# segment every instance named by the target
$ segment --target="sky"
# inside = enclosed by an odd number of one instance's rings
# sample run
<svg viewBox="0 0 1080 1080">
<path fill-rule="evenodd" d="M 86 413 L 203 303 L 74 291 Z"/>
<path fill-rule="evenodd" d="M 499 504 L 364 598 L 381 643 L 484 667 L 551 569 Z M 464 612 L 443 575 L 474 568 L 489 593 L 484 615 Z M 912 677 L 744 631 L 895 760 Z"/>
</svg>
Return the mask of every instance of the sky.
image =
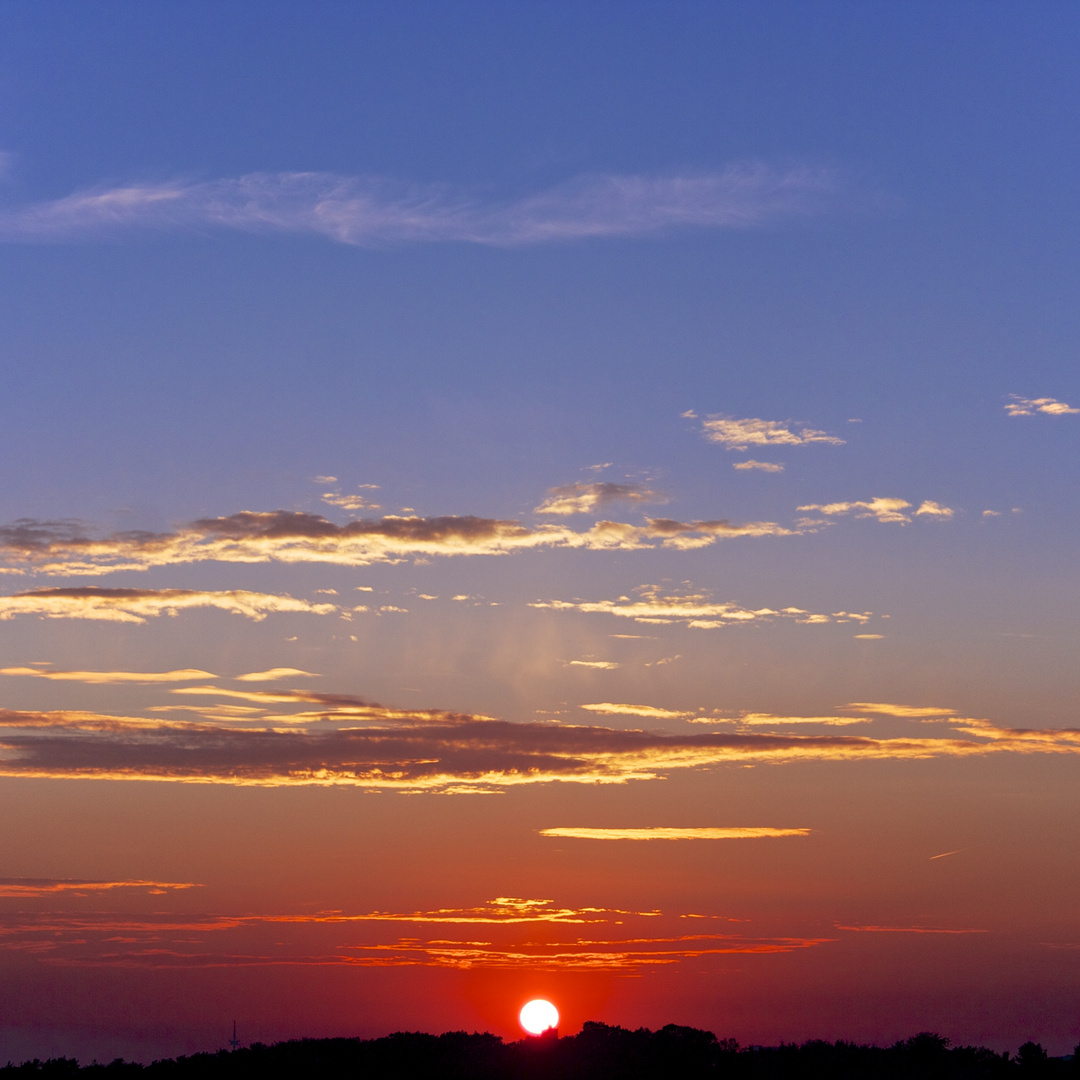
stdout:
<svg viewBox="0 0 1080 1080">
<path fill-rule="evenodd" d="M 1004 1051 L 1032 1039 L 1063 1055 L 1080 1040 L 1080 785 L 1077 448 L 1080 437 L 1077 164 L 1079 10 L 1072 3 L 434 2 L 11 2 L 0 7 L 0 1057 L 159 1058 L 257 1040 L 466 1029 L 520 1038 L 516 1012 L 529 997 L 549 997 L 570 1034 L 588 1019 L 631 1027 L 684 1023 L 753 1045 L 819 1038 L 888 1043 L 924 1030 Z"/>
</svg>

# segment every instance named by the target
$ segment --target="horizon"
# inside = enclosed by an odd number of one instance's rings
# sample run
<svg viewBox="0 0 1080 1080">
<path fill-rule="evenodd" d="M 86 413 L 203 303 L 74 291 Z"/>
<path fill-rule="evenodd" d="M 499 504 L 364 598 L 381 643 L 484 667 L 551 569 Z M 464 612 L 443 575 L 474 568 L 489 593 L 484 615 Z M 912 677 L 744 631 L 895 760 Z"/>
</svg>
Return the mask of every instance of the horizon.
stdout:
<svg viewBox="0 0 1080 1080">
<path fill-rule="evenodd" d="M 1080 1042 L 1080 762 L 1077 454 L 1080 408 L 1075 125 L 1080 14 L 1072 4 L 647 2 L 195 1 L 141 5 L 11 2 L 0 8 L 0 470 L 0 1058 L 159 1059 L 210 1048 L 237 1023 L 247 1042 L 414 1029 L 516 1034 L 522 1004 L 547 998 L 570 1033 L 588 1018 L 632 1029 L 675 1023 L 764 1046 L 816 1038 L 888 1045 L 923 1030 L 1000 1052 L 1033 1041 L 1060 1057 Z"/>
</svg>

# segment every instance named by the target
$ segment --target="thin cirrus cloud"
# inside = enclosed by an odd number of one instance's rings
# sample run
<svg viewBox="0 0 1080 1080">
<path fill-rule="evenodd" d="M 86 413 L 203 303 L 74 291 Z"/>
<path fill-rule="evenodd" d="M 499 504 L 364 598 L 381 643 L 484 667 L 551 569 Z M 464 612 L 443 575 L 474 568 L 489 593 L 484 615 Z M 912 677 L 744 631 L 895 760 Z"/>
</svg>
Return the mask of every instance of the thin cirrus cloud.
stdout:
<svg viewBox="0 0 1080 1080">
<path fill-rule="evenodd" d="M 142 231 L 203 231 L 209 229 L 316 236 L 344 244 L 365 247 L 447 242 L 512 247 L 610 237 L 651 237 L 688 229 L 745 229 L 819 213 L 840 200 L 843 186 L 835 172 L 807 167 L 779 170 L 761 163 L 743 162 L 714 173 L 656 176 L 598 174 L 581 176 L 537 194 L 502 202 L 484 200 L 444 185 L 412 185 L 369 177 L 350 177 L 318 172 L 257 173 L 205 182 L 153 182 L 87 189 L 56 200 L 0 210 L 0 240 L 30 242 L 75 240 Z"/>
<path fill-rule="evenodd" d="M 790 421 L 773 421 L 756 418 L 739 418 L 717 414 L 711 414 L 701 423 L 702 433 L 707 440 L 721 445 L 730 450 L 744 451 L 752 447 L 799 446 L 813 444 L 843 445 L 845 440 L 822 431 L 792 425 Z M 761 463 L 743 462 L 741 468 L 764 468 L 768 471 L 780 471 Z M 684 415 L 691 419 L 696 416 L 691 412 Z"/>
<path fill-rule="evenodd" d="M 118 890 L 140 890 L 152 895 L 163 895 L 175 891 L 203 887 L 196 883 L 186 882 L 163 882 L 139 879 L 110 881 L 66 879 L 0 878 L 0 898 L 26 899 L 69 894 L 76 896 L 83 896 Z"/>
<path fill-rule="evenodd" d="M 361 566 L 436 556 L 499 555 L 546 548 L 568 548 L 594 551 L 702 548 L 728 538 L 796 535 L 795 531 L 771 522 L 732 523 L 726 520 L 682 522 L 669 519 L 648 519 L 643 526 L 603 520 L 580 532 L 555 523 L 530 528 L 517 521 L 463 516 L 425 517 L 392 515 L 338 525 L 317 514 L 281 510 L 270 512 L 243 511 L 229 516 L 198 520 L 170 533 L 120 533 L 100 538 L 89 537 L 75 522 L 21 520 L 0 529 L 0 574 L 97 575 L 171 565 L 210 562 L 241 563 L 315 563 Z"/>
<path fill-rule="evenodd" d="M 1055 415 L 1080 414 L 1080 408 L 1075 408 L 1059 400 L 1048 397 L 1033 399 L 1011 394 L 1012 401 L 1004 406 L 1008 417 L 1024 417 L 1033 416 L 1039 413 Z"/>
<path fill-rule="evenodd" d="M 665 502 L 667 498 L 663 494 L 635 484 L 622 484 L 610 482 L 578 483 L 550 489 L 546 500 L 533 510 L 538 514 L 566 516 L 579 513 L 587 513 L 597 508 L 614 502 L 647 503 Z"/>
<path fill-rule="evenodd" d="M 871 617 L 871 612 L 857 613 L 842 611 L 831 613 L 814 613 L 796 607 L 751 609 L 731 602 L 716 602 L 706 592 L 667 594 L 654 584 L 637 587 L 635 597 L 621 596 L 614 600 L 586 601 L 539 600 L 529 603 L 531 607 L 550 610 L 608 614 L 647 624 L 678 624 L 697 629 L 715 629 L 780 620 L 792 620 L 798 623 L 814 625 L 836 622 L 855 622 L 864 625 Z"/>
<path fill-rule="evenodd" d="M 654 706 L 634 704 L 605 702 L 581 704 L 581 709 L 603 715 L 615 715 L 636 716 L 651 719 L 684 719 L 697 716 L 694 712 L 667 709 Z"/>
<path fill-rule="evenodd" d="M 800 512 L 814 511 L 827 516 L 853 515 L 858 518 L 873 518 L 882 523 L 909 524 L 915 516 L 929 519 L 948 520 L 955 516 L 954 509 L 926 499 L 912 513 L 912 504 L 904 499 L 892 497 L 875 497 L 867 501 L 854 501 L 823 504 L 808 504 L 797 507 Z"/>
<path fill-rule="evenodd" d="M 733 827 L 693 827 L 689 828 L 667 827 L 617 828 L 558 827 L 538 830 L 541 836 L 575 839 L 647 841 L 654 840 L 718 840 L 805 837 L 812 831 L 808 828 Z"/>
<path fill-rule="evenodd" d="M 29 667 L 0 668 L 0 675 L 9 676 L 33 677 L 56 681 L 70 681 L 93 685 L 170 683 L 208 679 L 215 679 L 220 676 L 198 669 L 182 669 L 165 672 L 91 671 L 60 671 Z"/>
<path fill-rule="evenodd" d="M 41 589 L 0 598 L 0 621 L 30 615 L 53 619 L 79 619 L 143 624 L 149 619 L 164 615 L 175 616 L 182 611 L 201 608 L 216 609 L 243 616 L 254 621 L 261 621 L 271 613 L 294 612 L 329 614 L 339 611 L 335 605 L 313 603 L 286 595 L 257 593 L 245 590 L 207 591 L 176 589 L 152 590 L 78 587 L 69 588 Z"/>
<path fill-rule="evenodd" d="M 909 760 L 1006 754 L 1080 754 L 1080 729 L 1012 729 L 977 718 L 947 717 L 928 735 L 920 718 L 909 735 L 767 733 L 754 731 L 671 734 L 647 730 L 536 722 L 515 722 L 445 711 L 392 709 L 351 697 L 293 691 L 289 700 L 311 702 L 319 707 L 301 716 L 252 715 L 232 723 L 127 717 L 82 711 L 0 711 L 0 775 L 15 777 L 129 779 L 268 786 L 327 785 L 447 794 L 493 792 L 519 786 L 558 782 L 614 784 L 661 779 L 681 770 L 760 762 Z M 275 695 L 265 695 L 263 705 L 274 704 Z"/>
</svg>

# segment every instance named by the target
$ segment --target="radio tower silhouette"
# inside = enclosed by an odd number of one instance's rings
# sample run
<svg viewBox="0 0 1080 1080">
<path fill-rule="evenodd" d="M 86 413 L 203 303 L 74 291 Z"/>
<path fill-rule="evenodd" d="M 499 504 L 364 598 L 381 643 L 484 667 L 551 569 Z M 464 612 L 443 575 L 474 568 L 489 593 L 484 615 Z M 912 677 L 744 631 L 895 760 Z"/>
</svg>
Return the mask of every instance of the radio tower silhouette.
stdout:
<svg viewBox="0 0 1080 1080">
<path fill-rule="evenodd" d="M 237 1031 L 236 1022 L 234 1019 L 233 1028 L 233 1032 L 231 1040 L 229 1042 L 230 1047 L 234 1052 L 240 1048 L 240 1043 L 237 1037 Z"/>
</svg>

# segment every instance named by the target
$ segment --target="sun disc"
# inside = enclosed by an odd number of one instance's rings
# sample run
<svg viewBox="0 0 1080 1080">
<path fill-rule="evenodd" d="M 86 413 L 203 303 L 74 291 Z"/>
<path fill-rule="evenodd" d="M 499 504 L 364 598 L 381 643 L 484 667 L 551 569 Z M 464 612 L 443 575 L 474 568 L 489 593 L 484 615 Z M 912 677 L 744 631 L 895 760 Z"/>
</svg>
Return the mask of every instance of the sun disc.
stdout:
<svg viewBox="0 0 1080 1080">
<path fill-rule="evenodd" d="M 519 1022 L 524 1030 L 533 1035 L 539 1035 L 550 1029 L 558 1028 L 559 1016 L 558 1011 L 552 1003 L 544 999 L 534 999 L 525 1004 L 522 1008 L 519 1015 Z"/>
</svg>

